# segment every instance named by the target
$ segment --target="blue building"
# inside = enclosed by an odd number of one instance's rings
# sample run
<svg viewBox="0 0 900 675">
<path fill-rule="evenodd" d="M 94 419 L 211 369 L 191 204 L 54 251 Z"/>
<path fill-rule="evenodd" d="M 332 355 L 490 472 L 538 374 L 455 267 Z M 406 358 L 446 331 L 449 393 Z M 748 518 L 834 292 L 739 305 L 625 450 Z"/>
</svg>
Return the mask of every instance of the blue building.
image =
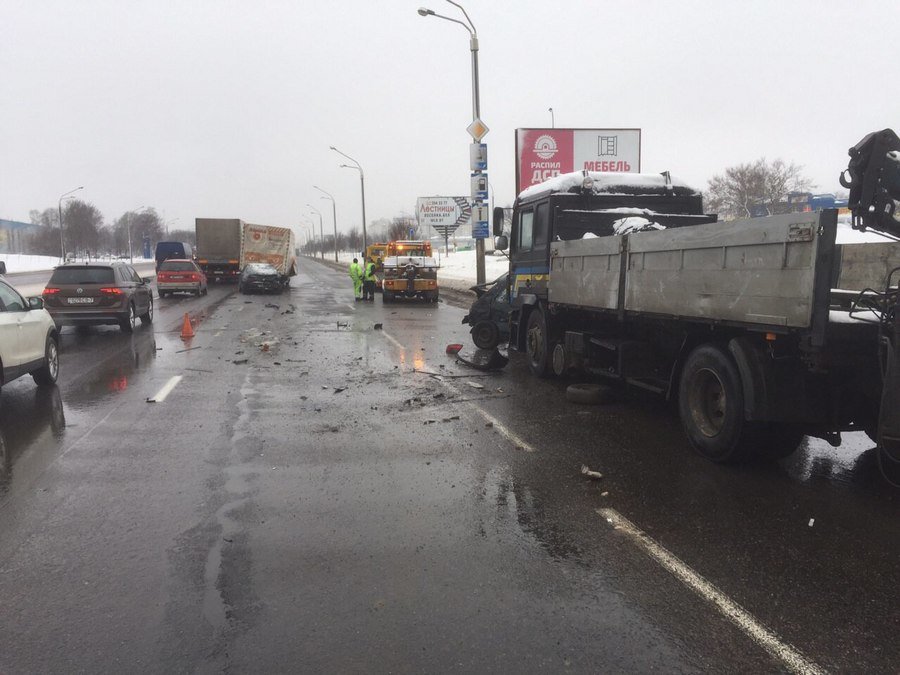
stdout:
<svg viewBox="0 0 900 675">
<path fill-rule="evenodd" d="M 26 223 L 12 220 L 0 219 L 0 253 L 25 253 L 30 237 L 37 232 L 38 226 L 31 223 Z"/>
</svg>

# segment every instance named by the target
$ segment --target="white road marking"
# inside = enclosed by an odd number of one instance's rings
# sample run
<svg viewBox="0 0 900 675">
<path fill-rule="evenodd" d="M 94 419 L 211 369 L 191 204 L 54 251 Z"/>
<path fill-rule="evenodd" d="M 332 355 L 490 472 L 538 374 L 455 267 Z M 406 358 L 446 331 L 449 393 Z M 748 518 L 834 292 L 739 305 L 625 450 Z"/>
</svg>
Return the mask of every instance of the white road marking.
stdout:
<svg viewBox="0 0 900 675">
<path fill-rule="evenodd" d="M 356 311 L 356 307 L 354 305 L 350 305 L 349 303 L 345 305 L 353 311 Z"/>
<path fill-rule="evenodd" d="M 825 672 L 817 665 L 808 659 L 796 649 L 785 643 L 773 632 L 764 626 L 754 617 L 716 587 L 655 541 L 614 509 L 604 508 L 596 511 L 618 530 L 626 534 L 649 556 L 698 595 L 712 604 L 726 617 L 773 657 L 781 662 L 790 672 L 811 675 Z"/>
<path fill-rule="evenodd" d="M 400 350 L 405 350 L 405 346 L 403 345 L 386 331 L 382 329 L 381 331 L 384 336 L 393 344 Z"/>
<path fill-rule="evenodd" d="M 156 395 L 148 399 L 148 402 L 154 402 L 159 403 L 163 402 L 179 383 L 182 379 L 183 376 L 179 375 L 177 376 L 173 376 L 162 388 Z"/>
</svg>

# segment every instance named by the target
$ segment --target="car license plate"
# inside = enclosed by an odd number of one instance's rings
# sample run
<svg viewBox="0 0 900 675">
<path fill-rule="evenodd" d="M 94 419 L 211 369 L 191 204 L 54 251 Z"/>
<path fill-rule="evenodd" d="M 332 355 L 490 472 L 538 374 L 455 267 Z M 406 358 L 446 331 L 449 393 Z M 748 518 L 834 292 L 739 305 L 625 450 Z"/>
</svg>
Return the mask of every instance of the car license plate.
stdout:
<svg viewBox="0 0 900 675">
<path fill-rule="evenodd" d="M 173 276 L 167 277 L 171 280 L 183 280 L 185 277 L 181 275 L 176 275 L 178 276 Z"/>
<path fill-rule="evenodd" d="M 90 297 L 71 297 L 67 299 L 69 304 L 91 304 L 94 302 L 94 298 Z"/>
</svg>

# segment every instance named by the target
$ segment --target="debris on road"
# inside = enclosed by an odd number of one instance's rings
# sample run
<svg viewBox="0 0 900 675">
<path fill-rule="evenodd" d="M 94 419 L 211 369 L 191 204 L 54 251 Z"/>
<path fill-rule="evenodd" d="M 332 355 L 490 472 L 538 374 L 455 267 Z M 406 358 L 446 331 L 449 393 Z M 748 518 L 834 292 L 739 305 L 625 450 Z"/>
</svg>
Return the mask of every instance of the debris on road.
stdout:
<svg viewBox="0 0 900 675">
<path fill-rule="evenodd" d="M 236 365 L 239 365 L 248 363 L 248 359 L 244 358 L 246 359 L 242 359 L 234 360 L 231 362 Z"/>
<path fill-rule="evenodd" d="M 383 328 L 383 324 L 381 323 L 375 323 L 374 326 L 374 330 L 382 330 Z"/>
<path fill-rule="evenodd" d="M 808 523 L 808 527 L 812 528 L 814 525 L 815 519 L 813 518 L 811 518 Z"/>
<path fill-rule="evenodd" d="M 446 418 L 442 418 L 442 422 L 448 422 L 458 420 L 461 418 L 457 415 Z"/>
<path fill-rule="evenodd" d="M 447 354 L 458 354 L 462 349 L 464 345 L 458 343 L 447 344 L 446 351 Z"/>
<path fill-rule="evenodd" d="M 192 347 L 180 350 L 176 350 L 175 354 L 176 353 L 181 353 L 190 351 L 202 348 L 202 346 L 196 346 Z"/>
<path fill-rule="evenodd" d="M 581 471 L 582 475 L 590 478 L 599 479 L 603 479 L 603 474 L 599 472 L 590 470 L 586 465 L 581 465 Z"/>
<path fill-rule="evenodd" d="M 485 388 L 483 384 L 478 383 L 469 381 L 470 382 L 466 382 L 467 385 L 473 388 L 478 389 L 483 389 Z"/>
<path fill-rule="evenodd" d="M 267 308 L 272 308 L 277 310 L 280 309 L 280 306 L 276 304 L 270 303 L 266 303 L 264 306 Z"/>
<path fill-rule="evenodd" d="M 495 371 L 504 368 L 508 363 L 509 358 L 496 349 L 490 350 L 476 349 L 471 356 L 463 354 L 457 354 L 457 362 L 484 371 Z"/>
<path fill-rule="evenodd" d="M 340 393 L 346 390 L 348 388 L 344 387 L 338 387 L 334 389 L 333 393 L 336 394 Z"/>
</svg>

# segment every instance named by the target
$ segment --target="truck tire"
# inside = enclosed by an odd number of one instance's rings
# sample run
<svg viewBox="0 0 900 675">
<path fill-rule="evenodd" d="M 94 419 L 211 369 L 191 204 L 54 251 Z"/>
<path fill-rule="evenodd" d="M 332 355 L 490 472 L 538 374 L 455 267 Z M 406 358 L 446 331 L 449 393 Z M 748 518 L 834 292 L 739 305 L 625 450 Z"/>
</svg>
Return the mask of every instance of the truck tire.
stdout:
<svg viewBox="0 0 900 675">
<path fill-rule="evenodd" d="M 533 375 L 542 378 L 547 378 L 551 374 L 550 361 L 550 349 L 548 328 L 544 312 L 536 306 L 528 316 L 525 340 L 526 356 L 529 368 Z"/>
<path fill-rule="evenodd" d="M 718 346 L 708 344 L 697 347 L 689 356 L 682 370 L 679 387 L 679 412 L 683 427 L 692 446 L 700 455 L 712 461 L 724 463 L 744 461 L 752 452 L 753 444 L 745 430 L 743 390 L 737 366 L 727 352 Z"/>
<path fill-rule="evenodd" d="M 480 349 L 491 350 L 497 347 L 500 337 L 499 329 L 495 322 L 485 320 L 475 324 L 471 331 L 473 342 Z"/>
</svg>

